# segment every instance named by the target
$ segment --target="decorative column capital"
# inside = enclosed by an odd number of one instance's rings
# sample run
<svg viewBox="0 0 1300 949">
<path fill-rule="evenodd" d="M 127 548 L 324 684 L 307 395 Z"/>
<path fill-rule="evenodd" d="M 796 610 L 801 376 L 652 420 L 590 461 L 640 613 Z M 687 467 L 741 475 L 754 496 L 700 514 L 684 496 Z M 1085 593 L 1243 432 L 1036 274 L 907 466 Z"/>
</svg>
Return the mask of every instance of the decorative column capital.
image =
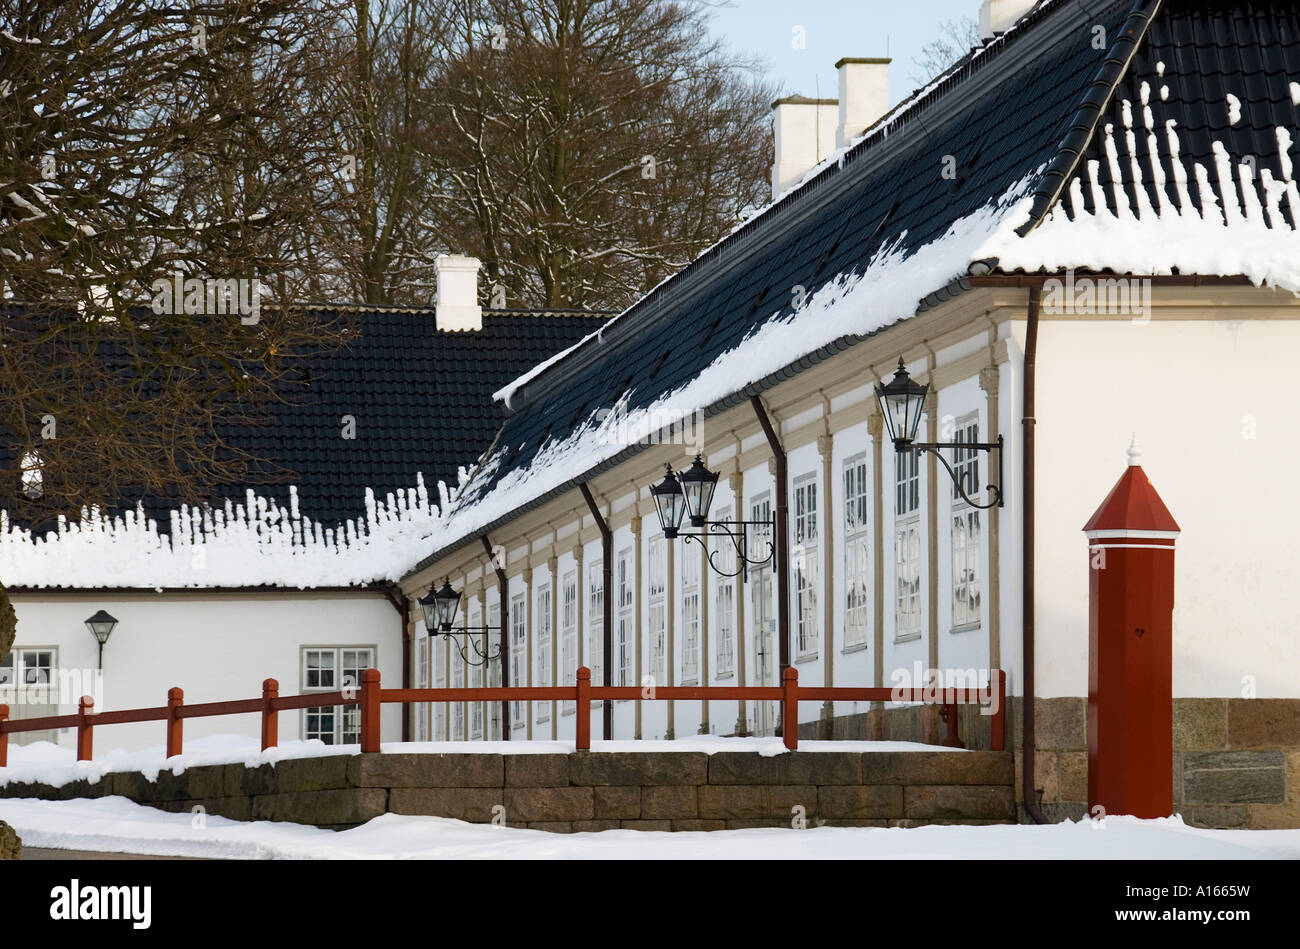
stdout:
<svg viewBox="0 0 1300 949">
<path fill-rule="evenodd" d="M 875 440 L 879 440 L 883 431 L 883 416 L 878 412 L 874 412 L 867 417 L 867 426 L 869 435 Z"/>
<path fill-rule="evenodd" d="M 554 577 L 556 572 L 558 558 L 553 554 L 547 558 L 546 563 L 547 568 L 551 576 Z"/>
<path fill-rule="evenodd" d="M 774 457 L 769 457 L 767 460 L 768 473 L 774 478 L 776 477 L 776 462 Z"/>
<path fill-rule="evenodd" d="M 743 488 L 743 473 L 738 469 L 728 474 L 728 483 L 732 493 L 738 497 L 741 495 Z"/>
<path fill-rule="evenodd" d="M 584 545 L 578 544 L 572 548 L 572 555 L 577 565 L 581 566 L 584 556 Z"/>
<path fill-rule="evenodd" d="M 529 565 L 521 572 L 521 576 L 525 584 L 531 584 L 533 569 L 531 565 Z"/>
<path fill-rule="evenodd" d="M 816 440 L 817 451 L 823 460 L 828 460 L 832 457 L 833 443 L 832 435 L 819 435 Z"/>
<path fill-rule="evenodd" d="M 631 519 L 630 526 L 634 537 L 639 539 L 642 529 L 642 516 L 638 514 Z"/>
<path fill-rule="evenodd" d="M 1000 372 L 997 366 L 990 366 L 981 369 L 979 373 L 979 385 L 981 389 L 991 396 L 996 396 L 999 391 Z"/>
</svg>

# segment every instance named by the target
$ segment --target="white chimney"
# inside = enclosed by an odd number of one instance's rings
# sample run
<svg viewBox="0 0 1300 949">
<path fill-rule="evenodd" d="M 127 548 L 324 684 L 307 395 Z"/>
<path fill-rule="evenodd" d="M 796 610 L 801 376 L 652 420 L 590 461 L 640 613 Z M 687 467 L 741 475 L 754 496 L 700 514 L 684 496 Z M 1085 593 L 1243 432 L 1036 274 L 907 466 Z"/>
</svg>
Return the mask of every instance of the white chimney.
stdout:
<svg viewBox="0 0 1300 949">
<path fill-rule="evenodd" d="M 465 331 L 477 331 L 482 329 L 482 310 L 478 303 L 477 288 L 477 277 L 481 264 L 477 258 L 460 255 L 440 254 L 435 258 L 436 290 L 436 302 L 435 323 L 438 330 Z"/>
<path fill-rule="evenodd" d="M 891 60 L 887 58 L 843 58 L 835 64 L 839 78 L 839 109 L 835 146 L 842 149 L 887 113 L 889 108 L 889 79 L 888 68 Z"/>
<path fill-rule="evenodd" d="M 998 34 L 1005 32 L 1023 16 L 1037 5 L 1037 0 L 983 0 L 979 12 L 979 32 L 981 40 L 986 42 L 992 39 Z"/>
<path fill-rule="evenodd" d="M 838 120 L 838 101 L 831 99 L 816 99 L 792 96 L 773 102 L 775 158 L 772 170 L 773 199 L 800 182 L 805 174 L 835 151 L 835 137 Z"/>
</svg>

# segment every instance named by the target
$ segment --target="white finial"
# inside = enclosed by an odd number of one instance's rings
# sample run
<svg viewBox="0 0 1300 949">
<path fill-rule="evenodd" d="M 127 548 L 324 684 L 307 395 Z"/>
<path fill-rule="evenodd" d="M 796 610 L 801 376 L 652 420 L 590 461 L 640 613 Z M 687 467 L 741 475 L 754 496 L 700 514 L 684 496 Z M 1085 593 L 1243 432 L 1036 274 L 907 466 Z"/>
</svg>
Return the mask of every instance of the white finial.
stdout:
<svg viewBox="0 0 1300 949">
<path fill-rule="evenodd" d="M 1132 438 L 1130 445 L 1127 450 L 1128 466 L 1140 466 L 1140 458 L 1143 452 L 1139 446 L 1136 436 L 1134 432 Z"/>
</svg>

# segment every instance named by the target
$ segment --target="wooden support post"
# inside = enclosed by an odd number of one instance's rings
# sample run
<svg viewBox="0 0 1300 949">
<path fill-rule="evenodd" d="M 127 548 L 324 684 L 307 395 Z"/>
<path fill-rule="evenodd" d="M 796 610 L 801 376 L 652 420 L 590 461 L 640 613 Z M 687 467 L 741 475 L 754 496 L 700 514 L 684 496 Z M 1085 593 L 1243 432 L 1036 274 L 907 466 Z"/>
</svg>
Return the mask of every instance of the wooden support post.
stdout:
<svg viewBox="0 0 1300 949">
<path fill-rule="evenodd" d="M 360 706 L 361 750 L 364 753 L 376 753 L 380 751 L 380 672 L 376 669 L 365 669 L 361 675 Z"/>
<path fill-rule="evenodd" d="M 575 750 L 590 750 L 591 742 L 590 734 L 591 730 L 590 681 L 592 672 L 584 665 L 577 670 L 576 679 L 576 733 Z"/>
<path fill-rule="evenodd" d="M 9 716 L 9 708 L 7 704 L 0 704 L 0 767 L 7 767 L 8 734 L 3 729 L 4 724 L 7 720 Z"/>
<path fill-rule="evenodd" d="M 263 751 L 278 746 L 278 713 L 274 703 L 278 697 L 279 691 L 278 681 L 272 677 L 263 681 L 263 701 L 261 731 L 261 747 Z"/>
<path fill-rule="evenodd" d="M 796 667 L 788 666 L 782 670 L 782 685 L 783 695 L 781 703 L 784 727 L 783 732 L 783 738 L 785 747 L 790 750 L 796 750 L 798 745 L 798 673 Z"/>
<path fill-rule="evenodd" d="M 92 726 L 87 717 L 93 712 L 94 701 L 91 696 L 83 695 L 79 701 L 77 735 L 77 761 L 91 761 L 93 753 L 93 741 Z"/>
<path fill-rule="evenodd" d="M 182 738 L 183 722 L 179 715 L 179 711 L 183 704 L 183 690 L 178 687 L 173 687 L 168 692 L 167 698 L 166 739 L 166 750 L 165 757 L 170 758 L 182 754 Z"/>
<path fill-rule="evenodd" d="M 998 669 L 993 672 L 995 676 L 994 699 L 997 703 L 992 716 L 990 749 L 996 751 L 1001 751 L 1005 749 L 1005 715 L 1006 693 L 1006 674 L 1004 670 Z"/>
</svg>

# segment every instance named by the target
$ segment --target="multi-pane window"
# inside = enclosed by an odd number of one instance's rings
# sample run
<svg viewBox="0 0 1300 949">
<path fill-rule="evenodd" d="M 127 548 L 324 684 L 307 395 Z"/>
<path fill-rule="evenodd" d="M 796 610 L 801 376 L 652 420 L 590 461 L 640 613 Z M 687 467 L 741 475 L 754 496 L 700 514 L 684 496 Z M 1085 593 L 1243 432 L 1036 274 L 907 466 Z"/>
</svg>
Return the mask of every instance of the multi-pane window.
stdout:
<svg viewBox="0 0 1300 949">
<path fill-rule="evenodd" d="M 445 688 L 447 684 L 447 665 L 445 644 L 440 641 L 434 644 L 434 688 Z M 433 725 L 432 736 L 433 740 L 446 740 L 447 702 L 434 702 L 433 707 Z"/>
<path fill-rule="evenodd" d="M 55 649 L 27 649 L 21 648 L 13 650 L 5 656 L 0 656 L 0 686 L 8 686 L 17 684 L 28 685 L 48 685 L 54 682 L 56 675 Z"/>
<path fill-rule="evenodd" d="M 525 599 L 522 594 L 514 597 L 511 603 L 510 628 L 510 683 L 515 686 L 525 685 L 526 655 L 526 628 Z M 526 702 L 512 702 L 510 715 L 512 728 L 523 728 L 526 723 Z"/>
<path fill-rule="evenodd" d="M 797 656 L 807 656 L 816 652 L 818 643 L 817 593 L 818 589 L 818 509 L 817 482 L 813 477 L 796 483 L 794 492 L 795 510 L 795 546 L 793 558 L 796 617 L 796 640 Z"/>
<path fill-rule="evenodd" d="M 563 577 L 561 587 L 560 621 L 561 625 L 560 657 L 561 685 L 572 686 L 576 681 L 577 657 L 578 595 L 577 571 L 569 571 Z M 566 701 L 561 704 L 562 714 L 572 714 L 573 702 Z"/>
<path fill-rule="evenodd" d="M 981 534 L 980 511 L 970 506 L 961 496 L 954 485 L 951 520 L 952 583 L 952 625 L 954 629 L 968 629 L 980 625 L 981 601 Z M 968 496 L 974 497 L 979 487 L 978 449 L 958 447 L 954 451 L 954 468 L 962 487 Z M 978 443 L 978 422 L 972 417 L 958 422 L 955 440 L 960 444 Z"/>
<path fill-rule="evenodd" d="M 616 603 L 618 610 L 615 633 L 615 680 L 614 685 L 623 687 L 632 684 L 632 656 L 634 632 L 632 608 L 634 603 L 634 580 L 632 552 L 629 548 L 619 552 L 616 568 Z"/>
<path fill-rule="evenodd" d="M 487 632 L 480 644 L 484 653 L 490 653 L 492 642 L 501 642 L 502 622 L 500 602 L 498 595 L 488 608 Z M 487 736 L 490 740 L 500 738 L 502 733 L 501 705 L 498 701 L 476 703 L 486 719 Z M 489 663 L 486 667 L 480 666 L 476 676 L 479 686 L 500 687 L 501 665 L 504 660 L 498 660 Z"/>
<path fill-rule="evenodd" d="M 688 684 L 698 681 L 699 673 L 701 614 L 700 553 L 693 548 L 682 547 L 682 669 L 683 681 Z"/>
<path fill-rule="evenodd" d="M 367 647 L 312 647 L 303 649 L 302 678 L 304 692 L 318 691 L 359 690 L 362 672 L 374 666 L 374 649 Z M 310 707 L 304 710 L 303 734 L 306 739 L 317 739 L 327 744 L 351 744 L 360 742 L 360 710 L 358 705 Z"/>
<path fill-rule="evenodd" d="M 417 688 L 425 688 L 429 686 L 429 668 L 430 636 L 419 635 L 416 642 L 416 668 L 415 675 Z M 428 741 L 428 721 L 429 707 L 427 703 L 421 703 L 413 706 L 414 724 L 414 740 L 419 741 Z"/>
<path fill-rule="evenodd" d="M 662 537 L 653 537 L 649 543 L 647 571 L 649 579 L 649 673 L 656 685 L 666 685 L 666 625 L 667 609 L 666 602 L 667 572 L 665 542 Z"/>
<path fill-rule="evenodd" d="M 604 628 L 604 602 L 603 561 L 597 559 L 588 568 L 588 630 L 586 664 L 590 671 L 592 685 L 603 684 Z"/>
<path fill-rule="evenodd" d="M 846 462 L 843 473 L 845 516 L 844 524 L 845 538 L 845 647 L 861 645 L 868 641 L 870 618 L 870 563 L 869 556 L 873 540 L 869 527 L 869 513 L 871 502 L 871 493 L 865 456 L 859 456 Z"/>
<path fill-rule="evenodd" d="M 484 704 L 480 701 L 474 701 L 469 704 L 469 739 L 474 740 L 482 739 L 484 724 Z M 481 688 L 483 684 L 483 667 L 479 665 L 470 665 L 467 684 L 472 688 Z M 469 625 L 473 627 L 482 626 L 476 615 Z M 469 646 L 466 650 L 473 656 L 473 647 Z M 484 643 L 480 641 L 480 647 L 486 651 Z M 477 634 L 481 636 L 485 642 L 487 635 Z"/>
<path fill-rule="evenodd" d="M 465 736 L 465 702 L 456 702 L 451 704 L 451 739 L 456 740 L 463 740 Z M 453 649 L 451 657 L 452 669 L 452 688 L 465 688 L 465 678 L 466 663 L 459 653 Z"/>
<path fill-rule="evenodd" d="M 539 686 L 551 686 L 552 651 L 552 592 L 550 584 L 539 586 L 536 604 L 536 677 L 535 684 Z M 548 700 L 536 703 L 538 722 L 550 721 L 551 704 Z"/>
<path fill-rule="evenodd" d="M 921 558 L 919 468 L 919 452 L 908 450 L 896 453 L 895 477 L 895 581 L 896 589 L 895 636 L 900 639 L 918 637 L 921 631 Z"/>
<path fill-rule="evenodd" d="M 735 587 L 733 578 L 719 574 L 715 588 L 717 627 L 715 668 L 718 678 L 734 674 L 735 636 Z M 715 559 L 720 571 L 731 574 L 735 571 L 737 561 L 735 548 L 728 538 L 715 538 L 714 543 Z M 717 516 L 719 521 L 731 520 L 731 509 L 722 509 Z"/>
</svg>

